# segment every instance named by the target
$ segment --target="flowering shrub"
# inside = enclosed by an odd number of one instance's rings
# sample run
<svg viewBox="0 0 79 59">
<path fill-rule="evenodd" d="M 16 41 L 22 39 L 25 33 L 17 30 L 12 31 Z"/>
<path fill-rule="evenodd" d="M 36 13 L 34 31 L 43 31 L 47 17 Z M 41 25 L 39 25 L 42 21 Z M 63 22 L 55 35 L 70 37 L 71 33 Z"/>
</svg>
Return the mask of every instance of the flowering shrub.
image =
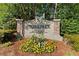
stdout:
<svg viewBox="0 0 79 59">
<path fill-rule="evenodd" d="M 24 52 L 28 52 L 39 53 L 39 54 L 44 53 L 49 53 L 54 52 L 55 48 L 56 48 L 55 43 L 55 42 L 51 40 L 47 40 L 43 38 L 38 38 L 34 36 L 33 35 L 30 39 L 26 40 L 27 41 L 20 46 L 20 50 Z"/>
</svg>

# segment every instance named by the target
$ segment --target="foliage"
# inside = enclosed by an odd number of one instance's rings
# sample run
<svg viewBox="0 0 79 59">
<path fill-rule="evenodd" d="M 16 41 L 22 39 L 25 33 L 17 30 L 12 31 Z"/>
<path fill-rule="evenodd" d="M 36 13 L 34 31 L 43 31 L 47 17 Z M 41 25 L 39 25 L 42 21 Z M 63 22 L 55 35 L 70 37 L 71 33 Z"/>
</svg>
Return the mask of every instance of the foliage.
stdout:
<svg viewBox="0 0 79 59">
<path fill-rule="evenodd" d="M 17 32 L 13 34 L 15 35 L 17 41 L 22 39 L 22 36 L 18 33 Z"/>
<path fill-rule="evenodd" d="M 64 38 L 66 38 L 66 42 L 67 40 L 68 42 L 73 48 L 74 49 L 77 51 L 79 51 L 79 34 L 74 34 L 70 35 L 66 34 L 65 33 Z"/>
<path fill-rule="evenodd" d="M 16 24 L 14 15 L 16 12 L 15 13 L 15 9 L 13 5 L 14 4 L 9 4 L 3 3 L 5 4 L 0 4 L 0 29 L 15 29 L 16 28 Z"/>
<path fill-rule="evenodd" d="M 0 29 L 0 43 L 3 43 L 10 41 L 15 37 L 11 38 L 13 35 L 12 32 L 15 32 L 16 30 L 2 30 Z M 11 34 L 10 33 L 11 33 Z"/>
<path fill-rule="evenodd" d="M 35 14 L 39 16 L 40 16 L 44 15 L 42 14 L 45 13 L 45 19 L 49 20 L 54 18 L 54 16 L 55 4 L 53 3 L 48 4 L 50 3 L 44 3 L 42 4 L 36 4 L 36 10 Z"/>
<path fill-rule="evenodd" d="M 33 6 L 35 5 L 31 4 L 27 4 L 23 3 L 25 4 L 20 3 L 18 4 L 14 4 L 14 6 L 16 10 L 14 11 L 16 11 L 15 16 L 17 18 L 26 20 L 30 19 L 29 20 L 33 17 L 34 13 L 33 15 L 34 11 L 35 11 Z M 19 13 L 20 13 L 20 14 L 19 15 Z"/>
<path fill-rule="evenodd" d="M 0 47 L 8 47 L 12 45 L 12 42 L 7 42 L 3 44 L 0 44 Z"/>
<path fill-rule="evenodd" d="M 75 53 L 70 51 L 67 52 L 66 51 L 64 55 L 67 56 L 75 56 Z"/>
<path fill-rule="evenodd" d="M 57 4 L 57 11 L 56 15 L 57 17 L 55 18 L 64 19 L 70 19 L 70 18 L 74 19 L 78 19 L 79 17 L 78 18 L 79 12 L 79 4 L 71 3 L 73 4 L 69 3 L 61 3 Z"/>
<path fill-rule="evenodd" d="M 71 34 L 69 33 L 76 33 L 74 34 L 79 33 L 79 20 L 78 22 L 79 18 L 79 4 L 71 3 L 73 4 L 67 3 L 58 3 L 57 6 L 56 12 L 57 10 L 56 14 L 56 18 L 57 18 L 61 19 L 61 35 L 65 35 L 63 34 L 67 33 Z"/>
<path fill-rule="evenodd" d="M 64 33 L 71 34 L 75 34 L 73 33 L 78 34 L 79 32 L 79 20 L 77 19 L 63 19 L 61 22 L 61 34 L 64 35 Z"/>
<path fill-rule="evenodd" d="M 15 13 L 16 18 L 18 18 L 26 20 L 30 20 L 35 18 L 35 16 L 42 16 L 44 12 L 46 17 L 44 18 L 48 19 L 53 18 L 53 16 L 54 12 L 51 11 L 54 11 L 54 4 L 46 4 L 48 3 L 44 4 L 46 3 L 42 4 L 38 3 L 40 4 L 32 4 L 34 3 L 30 4 L 32 3 L 28 4 L 24 4 L 20 3 L 21 4 L 16 4 L 14 5 L 16 9 L 16 15 Z M 19 13 L 20 13 L 20 14 L 19 15 Z M 50 16 L 51 16 L 51 17 L 50 18 Z"/>
<path fill-rule="evenodd" d="M 45 40 L 40 42 L 39 39 L 40 41 L 41 37 L 40 39 L 34 36 L 33 35 L 30 39 L 26 40 L 27 41 L 20 46 L 20 50 L 24 52 L 28 52 L 39 53 L 39 54 L 44 53 L 49 53 L 54 52 L 56 45 L 55 47 L 55 42 L 51 40 Z"/>
</svg>

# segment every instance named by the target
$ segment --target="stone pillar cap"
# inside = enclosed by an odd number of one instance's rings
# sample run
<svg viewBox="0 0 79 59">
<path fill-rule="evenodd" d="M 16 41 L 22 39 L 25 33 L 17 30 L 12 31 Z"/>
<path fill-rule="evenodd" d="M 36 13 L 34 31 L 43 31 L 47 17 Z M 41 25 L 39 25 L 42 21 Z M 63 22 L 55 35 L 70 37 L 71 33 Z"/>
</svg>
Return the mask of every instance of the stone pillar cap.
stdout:
<svg viewBox="0 0 79 59">
<path fill-rule="evenodd" d="M 23 19 L 16 19 L 16 21 L 23 21 Z"/>
<path fill-rule="evenodd" d="M 60 21 L 60 19 L 53 19 L 53 21 Z"/>
</svg>

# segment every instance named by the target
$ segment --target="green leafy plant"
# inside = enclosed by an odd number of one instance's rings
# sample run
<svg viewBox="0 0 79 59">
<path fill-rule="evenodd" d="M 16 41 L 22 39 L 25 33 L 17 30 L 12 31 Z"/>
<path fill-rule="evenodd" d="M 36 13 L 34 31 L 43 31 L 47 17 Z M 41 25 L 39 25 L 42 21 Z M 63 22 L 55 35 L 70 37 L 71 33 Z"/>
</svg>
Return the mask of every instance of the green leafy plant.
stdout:
<svg viewBox="0 0 79 59">
<path fill-rule="evenodd" d="M 77 19 L 62 19 L 61 22 L 61 34 L 64 35 L 65 33 L 68 34 L 75 34 L 73 33 L 78 34 L 79 34 L 79 20 Z"/>
<path fill-rule="evenodd" d="M 66 34 L 65 33 L 64 38 L 66 38 L 66 42 L 67 40 L 69 45 L 70 44 L 73 48 L 74 49 L 77 51 L 79 51 L 79 34 L 74 34 L 68 35 L 70 34 Z"/>
<path fill-rule="evenodd" d="M 24 52 L 31 52 L 40 54 L 43 53 L 49 53 L 54 52 L 54 51 L 56 47 L 55 42 L 51 40 L 47 40 L 43 37 L 39 38 L 33 35 L 30 39 L 26 40 L 27 41 L 20 46 L 20 50 Z M 44 39 L 46 40 L 43 40 Z"/>
<path fill-rule="evenodd" d="M 11 42 L 7 42 L 3 44 L 0 44 L 0 47 L 8 47 L 12 45 L 12 43 Z"/>
</svg>

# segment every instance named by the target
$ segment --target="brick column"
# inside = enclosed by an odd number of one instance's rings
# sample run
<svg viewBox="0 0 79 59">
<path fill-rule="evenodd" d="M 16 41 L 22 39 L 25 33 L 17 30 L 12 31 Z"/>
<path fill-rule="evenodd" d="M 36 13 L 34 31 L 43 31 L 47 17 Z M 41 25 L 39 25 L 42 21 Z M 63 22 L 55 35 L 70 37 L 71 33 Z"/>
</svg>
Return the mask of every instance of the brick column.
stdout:
<svg viewBox="0 0 79 59">
<path fill-rule="evenodd" d="M 22 23 L 23 19 L 16 19 L 17 23 L 17 32 L 21 34 L 21 36 L 23 36 L 22 29 Z"/>
<path fill-rule="evenodd" d="M 59 35 L 60 35 L 60 19 L 55 19 L 53 20 L 54 24 L 54 34 Z"/>
</svg>

